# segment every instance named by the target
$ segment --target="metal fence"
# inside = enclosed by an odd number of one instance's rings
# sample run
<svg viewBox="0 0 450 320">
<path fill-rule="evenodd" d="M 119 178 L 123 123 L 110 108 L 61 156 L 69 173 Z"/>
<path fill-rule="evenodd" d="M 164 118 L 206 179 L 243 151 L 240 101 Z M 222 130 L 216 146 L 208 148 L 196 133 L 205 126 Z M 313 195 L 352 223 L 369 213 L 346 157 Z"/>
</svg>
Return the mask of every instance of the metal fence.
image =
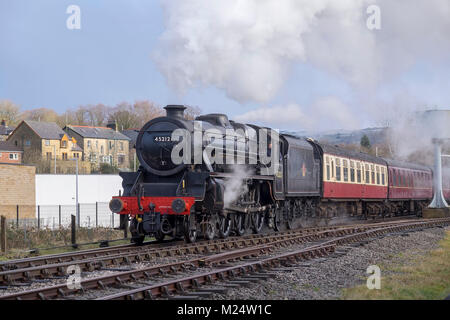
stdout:
<svg viewBox="0 0 450 320">
<path fill-rule="evenodd" d="M 62 227 L 70 227 L 71 221 L 71 215 L 76 215 L 76 205 L 37 205 L 35 209 L 35 218 L 31 218 L 23 217 L 25 209 L 24 206 L 16 206 L 15 218 L 8 218 L 7 223 L 11 226 L 15 226 L 19 228 L 39 228 L 56 229 Z M 78 226 L 82 227 L 93 228 L 97 227 L 114 228 L 119 227 L 120 221 L 119 216 L 111 212 L 107 202 L 95 202 L 97 203 L 79 204 L 79 211 L 80 221 L 77 221 Z"/>
</svg>

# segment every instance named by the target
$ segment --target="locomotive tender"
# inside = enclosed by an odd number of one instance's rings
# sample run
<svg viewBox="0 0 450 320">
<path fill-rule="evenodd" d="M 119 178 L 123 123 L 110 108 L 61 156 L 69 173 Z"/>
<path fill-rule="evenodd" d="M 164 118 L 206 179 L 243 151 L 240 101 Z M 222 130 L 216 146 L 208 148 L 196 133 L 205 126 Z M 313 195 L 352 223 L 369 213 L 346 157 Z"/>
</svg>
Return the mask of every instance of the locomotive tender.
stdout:
<svg viewBox="0 0 450 320">
<path fill-rule="evenodd" d="M 211 114 L 198 116 L 195 121 L 184 118 L 184 106 L 170 105 L 165 107 L 167 116 L 153 119 L 144 125 L 138 135 L 135 147 L 140 166 L 137 172 L 120 172 L 124 193 L 110 201 L 110 210 L 121 215 L 121 227 L 130 219 L 130 228 L 133 243 L 142 243 L 146 235 L 152 235 L 160 241 L 167 235 L 193 243 L 200 234 L 208 240 L 218 236 L 224 238 L 231 233 L 241 235 L 250 230 L 255 233 L 260 232 L 264 226 L 277 230 L 309 225 L 329 224 L 353 218 L 382 217 L 415 213 L 419 216 L 432 197 L 432 170 L 428 167 L 380 158 L 319 143 L 314 140 L 276 132 L 270 129 L 231 121 L 223 114 Z"/>
</svg>

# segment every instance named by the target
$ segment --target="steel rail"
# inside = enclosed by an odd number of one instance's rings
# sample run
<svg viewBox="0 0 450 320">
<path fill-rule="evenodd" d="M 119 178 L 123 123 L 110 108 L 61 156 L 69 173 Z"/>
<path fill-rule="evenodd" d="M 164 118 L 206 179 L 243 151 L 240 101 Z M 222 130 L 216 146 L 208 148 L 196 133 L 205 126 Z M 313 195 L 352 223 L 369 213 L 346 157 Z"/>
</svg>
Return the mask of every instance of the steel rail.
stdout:
<svg viewBox="0 0 450 320">
<path fill-rule="evenodd" d="M 382 228 L 371 228 L 355 234 L 348 234 L 348 230 L 330 231 L 326 231 L 315 237 L 311 237 L 311 235 L 299 235 L 295 238 L 279 240 L 273 242 L 265 245 L 236 250 L 230 252 L 220 253 L 207 257 L 168 264 L 149 267 L 143 269 L 117 273 L 110 275 L 82 280 L 82 291 L 97 288 L 104 288 L 108 286 L 141 279 L 150 279 L 155 276 L 179 272 L 194 267 L 199 267 L 212 264 L 226 263 L 227 261 L 263 254 L 278 246 L 286 246 L 293 243 L 322 239 L 327 236 L 339 235 L 340 237 L 315 246 L 309 247 L 312 249 L 316 248 L 320 249 L 326 246 L 335 246 L 342 243 L 349 242 L 364 238 L 371 235 L 379 236 L 380 232 L 409 230 L 433 226 L 436 224 L 450 224 L 450 218 L 446 221 L 433 221 L 410 223 L 403 225 L 393 225 Z M 80 291 L 75 289 L 70 290 L 65 283 L 55 286 L 20 292 L 10 295 L 0 296 L 0 300 L 23 299 L 48 299 L 62 297 Z M 355 227 L 355 230 L 361 231 L 359 227 Z"/>
<path fill-rule="evenodd" d="M 156 257 L 167 257 L 188 254 L 198 254 L 214 252 L 236 248 L 242 248 L 251 245 L 255 245 L 289 237 L 294 237 L 297 235 L 312 234 L 326 230 L 338 230 L 348 228 L 354 229 L 355 227 L 364 228 L 370 228 L 381 225 L 379 224 L 364 224 L 350 227 L 340 226 L 313 228 L 293 230 L 279 233 L 261 234 L 257 234 L 240 237 L 233 237 L 225 239 L 197 242 L 193 244 L 185 244 L 177 246 L 171 246 L 152 248 L 154 247 L 133 247 L 117 254 L 106 254 L 86 259 L 78 260 L 67 255 L 68 260 L 64 262 L 44 264 L 23 268 L 14 268 L 0 272 L 0 285 L 6 285 L 18 281 L 29 281 L 35 278 L 43 279 L 53 276 L 65 276 L 67 266 L 78 265 L 82 271 L 86 271 L 90 272 L 104 268 L 110 265 L 127 264 L 145 261 L 149 261 Z M 399 222 L 390 222 L 383 224 L 391 225 Z"/>
<path fill-rule="evenodd" d="M 279 265 L 283 262 L 291 264 L 297 262 L 327 255 L 334 252 L 338 245 L 364 240 L 371 237 L 378 237 L 390 232 L 409 231 L 437 226 L 449 225 L 450 219 L 444 219 L 444 221 L 428 221 L 421 223 L 411 223 L 400 226 L 393 226 L 370 230 L 361 233 L 345 236 L 331 240 L 321 244 L 298 250 L 266 258 L 256 261 L 216 270 L 178 279 L 167 281 L 166 282 L 125 291 L 110 295 L 98 298 L 95 300 L 126 300 L 149 299 L 164 297 L 169 297 L 171 294 L 182 293 L 187 289 L 195 289 L 204 284 L 210 284 L 216 280 L 234 279 L 237 276 L 244 275 L 275 266 Z"/>
</svg>

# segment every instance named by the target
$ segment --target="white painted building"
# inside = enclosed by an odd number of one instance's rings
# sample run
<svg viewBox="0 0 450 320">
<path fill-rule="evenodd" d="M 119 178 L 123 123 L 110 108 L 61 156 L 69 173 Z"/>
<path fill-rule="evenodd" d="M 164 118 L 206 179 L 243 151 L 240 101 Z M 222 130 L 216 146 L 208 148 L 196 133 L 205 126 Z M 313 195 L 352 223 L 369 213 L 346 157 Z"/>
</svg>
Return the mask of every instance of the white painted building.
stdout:
<svg viewBox="0 0 450 320">
<path fill-rule="evenodd" d="M 76 175 L 36 174 L 36 219 L 39 216 L 42 226 L 53 228 L 58 227 L 60 223 L 64 226 L 70 225 L 70 216 L 76 214 Z M 119 218 L 117 214 L 112 214 L 108 205 L 112 197 L 118 195 L 123 192 L 122 185 L 122 180 L 119 175 L 78 175 L 78 201 L 80 205 L 80 222 L 81 226 L 92 227 L 99 226 L 110 227 L 119 225 Z"/>
</svg>

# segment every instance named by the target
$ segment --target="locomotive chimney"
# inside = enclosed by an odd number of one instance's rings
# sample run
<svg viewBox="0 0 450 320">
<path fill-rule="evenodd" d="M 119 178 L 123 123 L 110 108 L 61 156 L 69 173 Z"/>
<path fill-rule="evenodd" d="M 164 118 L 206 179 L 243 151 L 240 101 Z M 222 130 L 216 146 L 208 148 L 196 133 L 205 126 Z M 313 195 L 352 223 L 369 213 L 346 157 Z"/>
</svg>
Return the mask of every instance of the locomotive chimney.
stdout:
<svg viewBox="0 0 450 320">
<path fill-rule="evenodd" d="M 167 106 L 163 108 L 166 110 L 166 116 L 170 118 L 184 119 L 184 111 L 186 108 L 185 106 L 181 105 L 167 105 Z"/>
</svg>

